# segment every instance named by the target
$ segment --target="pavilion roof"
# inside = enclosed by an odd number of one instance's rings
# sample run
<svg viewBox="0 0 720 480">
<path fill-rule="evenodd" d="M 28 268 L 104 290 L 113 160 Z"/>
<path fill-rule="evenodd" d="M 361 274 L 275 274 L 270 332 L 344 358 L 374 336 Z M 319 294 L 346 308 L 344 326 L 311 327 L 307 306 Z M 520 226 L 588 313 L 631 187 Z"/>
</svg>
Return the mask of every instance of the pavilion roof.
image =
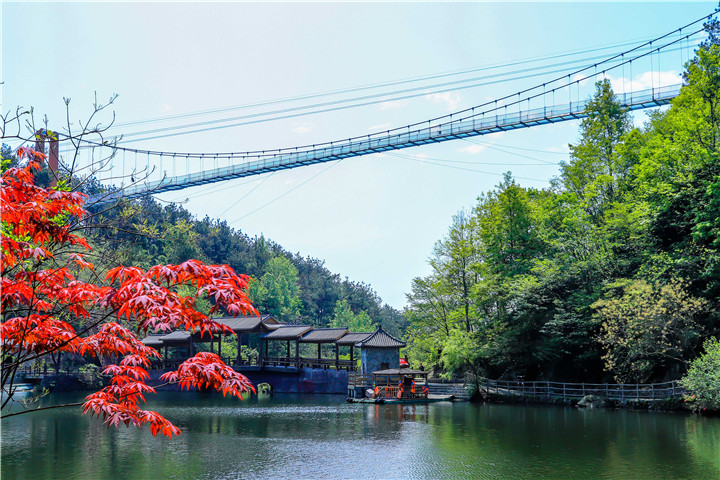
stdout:
<svg viewBox="0 0 720 480">
<path fill-rule="evenodd" d="M 348 332 L 343 336 L 339 338 L 336 342 L 338 346 L 354 346 L 355 344 L 364 340 L 374 333 L 370 332 Z"/>
<path fill-rule="evenodd" d="M 165 345 L 175 345 L 186 344 L 190 343 L 191 334 L 186 331 L 176 331 L 165 335 L 160 336 L 159 340 Z"/>
<path fill-rule="evenodd" d="M 386 332 L 380 327 L 375 332 L 365 339 L 357 343 L 356 346 L 363 348 L 401 348 L 406 346 L 406 343 L 394 338 Z"/>
<path fill-rule="evenodd" d="M 342 328 L 330 328 L 314 329 L 305 334 L 303 337 L 299 339 L 299 342 L 304 343 L 331 343 L 335 342 L 349 331 L 344 327 Z"/>
<path fill-rule="evenodd" d="M 161 337 L 165 335 L 157 334 L 152 334 L 142 339 L 142 343 L 146 346 L 154 348 L 161 347 L 164 345 L 161 339 Z"/>
<path fill-rule="evenodd" d="M 267 340 L 296 340 L 312 329 L 312 326 L 306 325 L 302 325 L 298 326 L 294 325 L 282 325 L 274 330 L 260 337 Z"/>
<path fill-rule="evenodd" d="M 266 332 L 271 330 L 280 323 L 275 318 L 270 315 L 262 315 L 264 316 L 242 317 L 226 317 L 213 319 L 217 322 L 225 325 L 232 329 L 236 333 L 253 333 Z"/>
</svg>

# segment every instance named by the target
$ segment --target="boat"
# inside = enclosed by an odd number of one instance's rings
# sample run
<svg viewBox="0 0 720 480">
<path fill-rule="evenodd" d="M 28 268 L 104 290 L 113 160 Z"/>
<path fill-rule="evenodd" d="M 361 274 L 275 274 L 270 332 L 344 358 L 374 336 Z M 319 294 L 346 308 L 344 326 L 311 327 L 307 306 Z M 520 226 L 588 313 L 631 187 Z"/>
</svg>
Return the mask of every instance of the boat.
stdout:
<svg viewBox="0 0 720 480">
<path fill-rule="evenodd" d="M 426 397 L 422 398 L 396 399 L 398 398 L 349 398 L 346 400 L 350 403 L 383 404 L 424 404 L 449 401 L 454 401 L 454 395 L 434 395 L 430 394 Z"/>
<path fill-rule="evenodd" d="M 408 368 L 398 368 L 396 369 L 389 369 L 372 372 L 372 383 L 374 387 L 366 390 L 364 398 L 358 398 L 348 397 L 348 403 L 395 404 L 422 404 L 455 400 L 453 395 L 431 395 L 427 386 L 428 371 L 416 370 Z"/>
</svg>

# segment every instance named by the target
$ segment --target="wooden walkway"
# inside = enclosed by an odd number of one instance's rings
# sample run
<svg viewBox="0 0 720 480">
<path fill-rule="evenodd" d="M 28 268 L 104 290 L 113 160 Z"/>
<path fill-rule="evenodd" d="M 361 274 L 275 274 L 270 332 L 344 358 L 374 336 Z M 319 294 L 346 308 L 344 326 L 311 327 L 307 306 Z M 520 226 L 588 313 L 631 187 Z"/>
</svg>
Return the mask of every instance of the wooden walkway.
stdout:
<svg viewBox="0 0 720 480">
<path fill-rule="evenodd" d="M 685 392 L 675 381 L 651 384 L 601 384 L 579 383 L 567 383 L 544 381 L 507 381 L 483 379 L 480 384 L 483 391 L 490 394 L 519 397 L 561 398 L 576 399 L 589 395 L 597 395 L 608 399 L 624 401 L 631 400 L 657 400 L 678 397 Z"/>
</svg>

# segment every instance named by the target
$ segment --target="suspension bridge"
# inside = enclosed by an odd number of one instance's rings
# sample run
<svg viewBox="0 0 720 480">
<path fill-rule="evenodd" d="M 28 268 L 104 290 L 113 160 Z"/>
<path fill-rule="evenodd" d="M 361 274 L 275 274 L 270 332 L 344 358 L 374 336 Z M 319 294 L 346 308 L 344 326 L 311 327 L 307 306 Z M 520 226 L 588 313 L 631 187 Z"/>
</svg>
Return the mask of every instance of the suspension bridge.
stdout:
<svg viewBox="0 0 720 480">
<path fill-rule="evenodd" d="M 122 183 L 103 196 L 104 200 L 119 198 L 132 198 L 193 187 L 223 181 L 371 154 L 505 131 L 527 128 L 586 118 L 592 85 L 599 79 L 614 78 L 620 84 L 615 96 L 622 106 L 630 110 L 642 109 L 666 105 L 679 95 L 682 86 L 678 74 L 674 85 L 661 82 L 661 62 L 679 72 L 697 44 L 689 40 L 704 32 L 699 25 L 712 14 L 656 38 L 603 59 L 559 75 L 515 93 L 447 115 L 376 133 L 342 139 L 325 143 L 278 149 L 219 153 L 187 153 L 144 150 L 87 141 L 85 147 L 93 151 L 87 169 L 106 187 L 120 177 Z M 637 88 L 633 79 L 633 69 L 650 75 L 649 88 Z M 105 182 L 101 173 L 121 168 L 122 175 L 109 175 Z M 631 73 L 626 86 L 626 72 Z"/>
<path fill-rule="evenodd" d="M 407 131 L 374 136 L 368 135 L 366 139 L 350 139 L 345 141 L 333 142 L 326 146 L 305 149 L 242 161 L 230 166 L 205 170 L 195 173 L 172 177 L 129 187 L 122 194 L 127 198 L 142 196 L 148 192 L 159 193 L 233 179 L 354 157 L 474 136 L 583 118 L 587 116 L 587 99 L 576 103 L 496 115 L 489 118 L 460 118 L 450 122 Z M 681 84 L 630 93 L 621 95 L 621 105 L 631 110 L 666 105 L 680 93 Z"/>
</svg>

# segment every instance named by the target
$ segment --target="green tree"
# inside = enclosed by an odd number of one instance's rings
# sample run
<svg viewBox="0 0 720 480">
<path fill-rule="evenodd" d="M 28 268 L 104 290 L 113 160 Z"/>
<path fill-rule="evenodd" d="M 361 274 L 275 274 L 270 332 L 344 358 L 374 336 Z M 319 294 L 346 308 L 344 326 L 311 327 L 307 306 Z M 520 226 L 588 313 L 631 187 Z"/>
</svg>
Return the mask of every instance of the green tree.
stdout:
<svg viewBox="0 0 720 480">
<path fill-rule="evenodd" d="M 405 314 L 410 323 L 407 332 L 410 356 L 449 370 L 468 370 L 470 363 L 494 376 L 524 375 L 528 378 L 561 378 L 565 380 L 598 381 L 610 372 L 620 379 L 678 378 L 705 335 L 720 334 L 720 163 L 720 23 L 714 22 L 709 36 L 688 66 L 684 87 L 669 109 L 651 114 L 651 120 L 641 129 L 632 129 L 629 114 L 617 101 L 607 80 L 598 83 L 570 157 L 549 189 L 537 190 L 521 187 L 508 175 L 496 189 L 481 196 L 471 215 L 459 214 L 431 256 L 432 274 L 413 281 Z"/>
<path fill-rule="evenodd" d="M 686 374 L 681 381 L 681 385 L 686 389 L 693 398 L 695 404 L 701 409 L 707 409 L 720 410 L 720 341 L 715 338 L 709 338 L 703 345 L 704 353 L 700 356 L 692 361 Z"/>
<path fill-rule="evenodd" d="M 272 314 L 281 321 L 290 321 L 296 318 L 299 314 L 300 303 L 298 281 L 298 272 L 295 266 L 284 256 L 277 256 L 268 261 L 265 272 L 260 279 L 252 282 L 249 293 L 251 299 L 260 312 Z"/>
<path fill-rule="evenodd" d="M 205 261 L 206 257 L 197 243 L 199 236 L 192 223 L 184 219 L 175 223 L 165 225 L 163 229 L 163 252 L 168 262 L 179 264 L 193 258 Z"/>
<path fill-rule="evenodd" d="M 524 189 L 516 183 L 508 172 L 496 190 L 480 197 L 476 209 L 478 236 L 482 246 L 482 256 L 491 273 L 510 276 L 527 273 L 531 266 L 542 250 L 543 245 L 538 229 L 539 225 L 536 219 L 533 202 L 538 193 L 532 190 Z"/>
<path fill-rule="evenodd" d="M 409 322 L 407 333 L 408 341 L 408 347 L 407 352 L 412 362 L 431 366 L 439 363 L 443 344 L 454 328 L 452 324 L 450 315 L 454 301 L 452 297 L 451 290 L 444 279 L 435 273 L 426 277 L 413 279 L 411 293 L 407 294 L 408 305 L 405 311 L 405 315 Z"/>
<path fill-rule="evenodd" d="M 475 229 L 471 217 L 464 209 L 457 214 L 453 216 L 451 226 L 447 235 L 444 239 L 436 243 L 430 263 L 433 269 L 438 275 L 442 276 L 447 287 L 453 290 L 453 296 L 457 301 L 456 311 L 450 313 L 457 318 L 461 318 L 465 331 L 470 332 L 472 328 L 472 322 L 475 315 L 472 309 L 471 291 L 473 287 L 479 280 L 479 258 L 478 243 L 475 237 Z"/>
<path fill-rule="evenodd" d="M 370 332 L 375 330 L 375 325 L 367 312 L 363 310 L 355 314 L 346 300 L 338 300 L 335 307 L 333 317 L 328 326 L 336 328 L 341 327 L 347 327 L 352 332 Z"/>
<path fill-rule="evenodd" d="M 565 188 L 583 202 L 585 209 L 592 218 L 599 219 L 608 204 L 615 199 L 619 183 L 626 175 L 631 165 L 623 161 L 626 157 L 617 156 L 617 148 L 625 134 L 630 131 L 632 124 L 627 109 L 623 108 L 615 97 L 608 79 L 596 83 L 596 93 L 586 106 L 587 117 L 581 121 L 581 139 L 577 145 L 570 145 L 571 159 L 569 163 L 562 162 L 560 177 Z"/>
<path fill-rule="evenodd" d="M 709 306 L 706 300 L 694 297 L 688 293 L 688 282 L 673 280 L 664 285 L 654 286 L 643 280 L 618 281 L 609 286 L 608 295 L 593 305 L 602 324 L 601 341 L 606 349 L 605 360 L 607 370 L 613 373 L 618 381 L 648 381 L 663 367 L 672 366 L 679 369 L 700 338 L 701 328 L 696 318 Z"/>
</svg>

